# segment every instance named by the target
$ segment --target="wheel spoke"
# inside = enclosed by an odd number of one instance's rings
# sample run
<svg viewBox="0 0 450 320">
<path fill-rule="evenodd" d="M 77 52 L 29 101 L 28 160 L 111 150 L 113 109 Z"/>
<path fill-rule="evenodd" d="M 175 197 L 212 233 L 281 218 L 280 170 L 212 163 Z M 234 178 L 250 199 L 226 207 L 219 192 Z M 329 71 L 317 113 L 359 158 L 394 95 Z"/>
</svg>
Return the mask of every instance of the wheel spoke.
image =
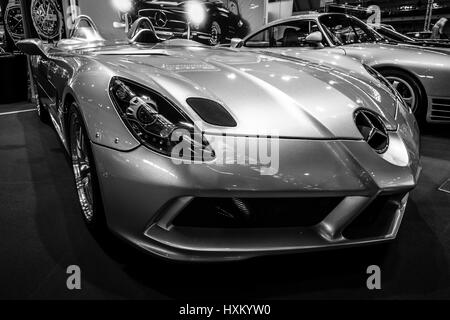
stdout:
<svg viewBox="0 0 450 320">
<path fill-rule="evenodd" d="M 90 174 L 90 167 L 88 163 L 86 162 L 80 162 L 79 165 L 79 169 L 80 175 L 83 179 L 84 178 Z"/>
<path fill-rule="evenodd" d="M 398 90 L 399 82 L 397 81 L 393 81 L 392 84 L 395 89 Z"/>
<path fill-rule="evenodd" d="M 84 188 L 89 187 L 90 183 L 90 178 L 91 177 L 87 176 L 81 180 L 81 184 Z"/>
<path fill-rule="evenodd" d="M 403 97 L 404 101 L 409 104 L 411 104 L 413 102 L 413 98 L 411 97 L 407 98 Z"/>
<path fill-rule="evenodd" d="M 398 77 L 391 76 L 387 76 L 386 78 L 398 92 L 408 106 L 409 106 L 414 112 L 417 107 L 417 103 L 416 95 L 412 86 L 405 80 Z"/>
</svg>

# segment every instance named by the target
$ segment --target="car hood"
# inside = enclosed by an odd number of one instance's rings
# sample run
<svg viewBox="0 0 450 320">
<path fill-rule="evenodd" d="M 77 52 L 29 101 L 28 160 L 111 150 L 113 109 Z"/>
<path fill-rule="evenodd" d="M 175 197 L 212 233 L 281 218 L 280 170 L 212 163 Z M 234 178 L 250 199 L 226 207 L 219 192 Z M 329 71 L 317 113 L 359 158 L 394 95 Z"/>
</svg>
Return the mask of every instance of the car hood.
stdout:
<svg viewBox="0 0 450 320">
<path fill-rule="evenodd" d="M 396 103 L 391 94 L 377 81 L 371 82 L 352 72 L 338 68 L 330 64 L 310 60 L 290 59 L 275 55 L 238 52 L 228 49 L 197 46 L 176 46 L 158 45 L 151 48 L 120 48 L 89 51 L 94 59 L 106 66 L 116 75 L 136 81 L 165 95 L 182 108 L 195 121 L 201 122 L 200 118 L 186 102 L 188 97 L 201 97 L 219 101 L 237 121 L 237 126 L 232 128 L 219 128 L 202 122 L 203 128 L 207 132 L 219 129 L 221 133 L 241 135 L 277 135 L 283 137 L 289 137 L 319 139 L 360 139 L 361 136 L 354 123 L 354 111 L 359 108 L 371 109 L 385 118 L 392 128 L 396 127 L 394 119 L 396 107 Z"/>
</svg>

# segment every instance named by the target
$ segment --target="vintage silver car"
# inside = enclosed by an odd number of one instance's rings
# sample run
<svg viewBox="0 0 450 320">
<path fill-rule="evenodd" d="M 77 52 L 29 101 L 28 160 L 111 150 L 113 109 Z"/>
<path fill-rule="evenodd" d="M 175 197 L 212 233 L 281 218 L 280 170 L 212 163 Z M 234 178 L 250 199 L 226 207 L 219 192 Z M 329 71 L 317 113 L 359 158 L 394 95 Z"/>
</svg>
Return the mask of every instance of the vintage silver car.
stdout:
<svg viewBox="0 0 450 320">
<path fill-rule="evenodd" d="M 348 15 L 336 13 L 323 13 L 295 16 L 272 22 L 261 29 L 249 35 L 243 40 L 233 38 L 232 47 L 241 47 L 253 50 L 273 52 L 294 57 L 305 57 L 305 50 L 321 49 L 331 53 L 343 54 L 353 57 L 375 69 L 391 82 L 419 119 L 425 119 L 430 122 L 450 122 L 450 57 L 448 53 L 420 47 L 389 42 L 357 18 Z"/>
<path fill-rule="evenodd" d="M 273 55 L 208 47 L 183 39 L 160 41 L 147 18 L 141 18 L 131 28 L 129 40 L 109 42 L 99 34 L 92 20 L 83 15 L 78 22 L 70 38 L 48 46 L 35 39 L 23 40 L 17 44 L 22 51 L 32 56 L 32 68 L 39 95 L 38 115 L 45 120 L 48 115 L 72 160 L 76 187 L 84 219 L 93 232 L 104 226 L 141 249 L 169 259 L 198 261 L 233 260 L 265 255 L 344 247 L 389 241 L 396 237 L 406 206 L 409 192 L 415 187 L 420 172 L 418 127 L 414 116 L 395 91 L 372 69 L 345 57 L 319 53 L 315 59 L 299 60 Z M 269 161 L 260 158 L 270 154 Z"/>
</svg>

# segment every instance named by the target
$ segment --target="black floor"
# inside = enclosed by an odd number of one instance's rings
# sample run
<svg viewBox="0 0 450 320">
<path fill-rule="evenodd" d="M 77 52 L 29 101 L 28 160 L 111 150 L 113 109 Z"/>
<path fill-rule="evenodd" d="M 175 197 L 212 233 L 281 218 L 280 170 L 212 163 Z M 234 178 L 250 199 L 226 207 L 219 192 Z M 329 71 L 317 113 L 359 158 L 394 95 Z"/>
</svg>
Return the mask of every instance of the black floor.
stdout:
<svg viewBox="0 0 450 320">
<path fill-rule="evenodd" d="M 238 263 L 216 264 L 182 264 L 166 262 L 140 253 L 113 237 L 95 239 L 87 230 L 79 213 L 69 163 L 53 129 L 40 123 L 34 112 L 1 115 L 5 111 L 29 109 L 30 105 L 0 106 L 0 300 L 1 299 L 98 299 L 108 298 L 155 299 L 178 298 L 268 298 L 272 299 L 357 298 L 450 298 L 450 195 L 436 190 L 450 175 L 450 126 L 429 130 L 423 134 L 423 172 L 419 186 L 413 193 L 397 240 L 389 246 L 361 248 L 282 257 L 263 258 Z M 380 265 L 382 272 L 382 290 L 374 292 L 366 289 L 366 268 L 371 264 Z M 66 287 L 66 268 L 70 265 L 79 265 L 82 271 L 82 291 L 69 291 Z"/>
</svg>

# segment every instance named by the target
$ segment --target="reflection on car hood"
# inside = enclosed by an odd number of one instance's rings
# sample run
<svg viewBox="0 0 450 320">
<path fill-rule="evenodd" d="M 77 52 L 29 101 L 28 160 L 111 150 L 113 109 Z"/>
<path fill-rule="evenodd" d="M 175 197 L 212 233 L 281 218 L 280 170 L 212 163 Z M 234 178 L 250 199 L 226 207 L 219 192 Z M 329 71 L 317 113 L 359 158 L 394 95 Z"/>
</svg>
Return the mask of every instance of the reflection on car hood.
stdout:
<svg viewBox="0 0 450 320">
<path fill-rule="evenodd" d="M 262 134 L 318 139 L 335 139 L 340 138 L 359 139 L 361 135 L 354 124 L 353 116 L 355 109 L 362 107 L 369 108 L 382 115 L 392 123 L 395 112 L 395 99 L 379 84 L 370 82 L 352 71 L 340 69 L 330 64 L 309 60 L 285 59 L 280 56 L 240 52 L 224 49 L 199 46 L 168 46 L 164 44 L 146 48 L 106 48 L 99 50 L 89 51 L 93 58 L 108 67 L 116 74 L 136 81 L 164 93 L 182 107 L 195 121 L 200 119 L 186 103 L 187 97 L 204 97 L 221 102 L 237 121 L 238 126 L 221 130 L 230 134 L 249 135 Z M 211 125 L 205 130 L 214 130 Z"/>
</svg>

